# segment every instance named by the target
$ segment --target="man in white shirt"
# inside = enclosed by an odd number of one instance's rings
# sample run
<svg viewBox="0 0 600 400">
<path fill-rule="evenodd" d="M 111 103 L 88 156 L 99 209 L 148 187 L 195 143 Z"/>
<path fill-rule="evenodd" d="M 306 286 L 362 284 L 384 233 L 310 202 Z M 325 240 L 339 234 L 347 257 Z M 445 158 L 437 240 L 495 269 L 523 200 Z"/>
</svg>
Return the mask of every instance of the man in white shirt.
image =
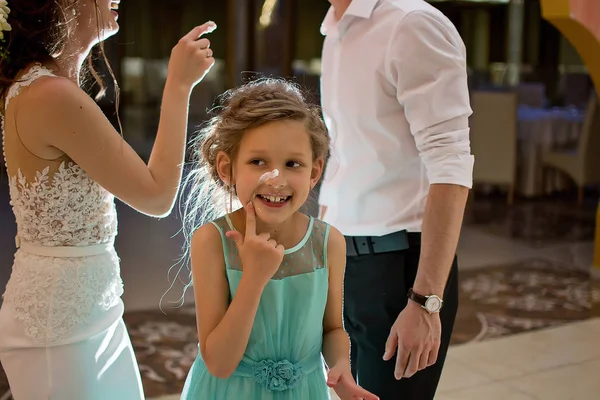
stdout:
<svg viewBox="0 0 600 400">
<path fill-rule="evenodd" d="M 465 47 L 456 29 L 446 17 L 423 0 L 329 0 L 332 5 L 322 25 L 322 33 L 326 36 L 323 50 L 321 94 L 324 116 L 332 138 L 333 149 L 320 192 L 321 218 L 339 229 L 346 236 L 348 257 L 345 282 L 344 309 L 345 326 L 351 338 L 352 370 L 361 386 L 384 399 L 421 400 L 433 399 L 442 370 L 458 306 L 457 264 L 455 254 L 469 188 L 472 184 L 473 157 L 470 153 L 468 119 L 471 113 L 467 84 Z"/>
</svg>

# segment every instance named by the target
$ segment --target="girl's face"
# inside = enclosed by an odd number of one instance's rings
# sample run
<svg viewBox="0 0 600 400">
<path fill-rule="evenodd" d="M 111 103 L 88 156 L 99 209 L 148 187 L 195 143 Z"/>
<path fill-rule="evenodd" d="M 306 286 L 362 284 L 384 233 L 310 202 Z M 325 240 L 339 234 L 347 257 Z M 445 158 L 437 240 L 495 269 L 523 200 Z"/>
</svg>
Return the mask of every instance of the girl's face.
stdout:
<svg viewBox="0 0 600 400">
<path fill-rule="evenodd" d="M 118 32 L 119 28 L 117 11 L 119 6 L 120 0 L 113 1 L 107 0 L 77 0 L 74 6 L 76 13 L 76 25 L 74 28 L 74 34 L 78 37 L 85 43 L 90 41 L 94 44 L 105 40 Z"/>
<path fill-rule="evenodd" d="M 233 178 L 231 183 L 235 184 L 238 197 L 243 205 L 252 200 L 258 218 L 266 224 L 280 224 L 297 212 L 306 201 L 311 190 L 320 178 L 324 163 L 322 159 L 313 160 L 310 138 L 302 122 L 289 120 L 270 122 L 245 132 L 241 141 L 237 157 L 233 164 Z M 219 164 L 219 174 L 227 182 L 230 169 L 229 158 L 222 153 Z M 261 183 L 261 176 L 276 169 L 280 172 L 278 176 Z"/>
</svg>

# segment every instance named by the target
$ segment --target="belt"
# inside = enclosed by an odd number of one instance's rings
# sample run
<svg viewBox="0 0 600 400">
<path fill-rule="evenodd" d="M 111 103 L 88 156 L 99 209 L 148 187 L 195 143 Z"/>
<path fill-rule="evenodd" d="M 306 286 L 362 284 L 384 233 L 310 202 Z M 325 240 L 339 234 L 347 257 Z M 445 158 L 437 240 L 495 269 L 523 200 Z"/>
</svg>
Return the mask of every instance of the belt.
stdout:
<svg viewBox="0 0 600 400">
<path fill-rule="evenodd" d="M 421 242 L 421 232 L 408 232 L 404 230 L 386 235 L 382 236 L 345 236 L 346 242 L 346 252 L 347 256 L 351 256 L 366 255 L 406 250 L 412 247 L 420 246 Z"/>
<path fill-rule="evenodd" d="M 241 361 L 233 375 L 248 378 L 253 378 L 257 384 L 271 391 L 279 392 L 294 388 L 305 376 L 323 367 L 323 360 L 320 352 L 315 352 L 304 359 L 294 363 L 284 359 L 278 360 L 266 359 L 254 361 L 244 357 Z"/>
<path fill-rule="evenodd" d="M 17 248 L 24 252 L 35 255 L 46 257 L 70 258 L 73 257 L 86 257 L 98 255 L 111 251 L 114 247 L 114 241 L 112 240 L 106 243 L 84 246 L 42 246 L 23 241 L 17 236 L 16 241 Z"/>
</svg>

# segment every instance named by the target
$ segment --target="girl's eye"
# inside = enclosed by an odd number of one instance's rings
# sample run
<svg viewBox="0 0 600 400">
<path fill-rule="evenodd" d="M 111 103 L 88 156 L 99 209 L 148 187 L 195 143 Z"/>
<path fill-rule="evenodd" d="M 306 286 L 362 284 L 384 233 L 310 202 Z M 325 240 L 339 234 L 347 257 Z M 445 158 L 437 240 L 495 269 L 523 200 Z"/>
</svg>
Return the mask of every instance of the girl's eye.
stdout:
<svg viewBox="0 0 600 400">
<path fill-rule="evenodd" d="M 300 162 L 290 161 L 285 165 L 289 168 L 297 168 L 301 166 Z"/>
<path fill-rule="evenodd" d="M 249 162 L 254 165 L 260 166 L 264 165 L 264 161 L 262 160 L 253 160 Z"/>
</svg>

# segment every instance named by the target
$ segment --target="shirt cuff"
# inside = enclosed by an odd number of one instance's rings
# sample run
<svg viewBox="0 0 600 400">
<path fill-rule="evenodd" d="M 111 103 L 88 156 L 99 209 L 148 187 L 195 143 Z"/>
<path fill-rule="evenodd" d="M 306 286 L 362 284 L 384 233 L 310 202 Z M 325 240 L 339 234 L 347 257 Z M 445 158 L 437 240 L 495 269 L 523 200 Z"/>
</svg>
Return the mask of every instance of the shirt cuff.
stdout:
<svg viewBox="0 0 600 400">
<path fill-rule="evenodd" d="M 462 186 L 471 189 L 473 184 L 473 176 L 474 156 L 469 154 L 447 154 L 445 156 L 425 162 L 429 184 L 452 184 Z"/>
</svg>

